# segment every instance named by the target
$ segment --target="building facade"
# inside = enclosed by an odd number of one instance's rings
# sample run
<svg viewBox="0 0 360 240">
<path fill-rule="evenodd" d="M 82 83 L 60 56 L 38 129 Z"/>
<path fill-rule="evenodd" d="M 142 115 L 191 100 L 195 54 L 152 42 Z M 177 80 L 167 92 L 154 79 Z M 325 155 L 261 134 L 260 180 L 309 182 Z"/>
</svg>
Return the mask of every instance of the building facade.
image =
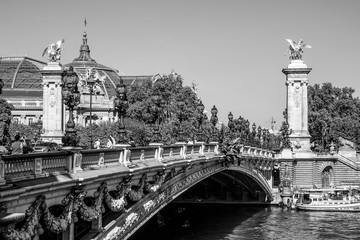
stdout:
<svg viewBox="0 0 360 240">
<path fill-rule="evenodd" d="M 44 66 L 46 69 L 47 63 L 28 57 L 0 57 L 0 78 L 4 83 L 2 98 L 6 99 L 9 103 L 13 104 L 15 108 L 12 112 L 13 118 L 13 122 L 29 125 L 42 121 L 44 116 L 44 104 L 49 105 L 48 99 L 44 99 L 44 90 L 46 84 Z M 92 68 L 103 80 L 95 90 L 94 95 L 92 95 L 92 119 L 93 123 L 98 123 L 102 121 L 117 121 L 113 116 L 113 101 L 116 95 L 115 91 L 116 85 L 123 81 L 127 86 L 148 80 L 155 81 L 160 78 L 160 74 L 151 75 L 129 76 L 119 75 L 118 70 L 106 66 L 98 63 L 90 55 L 90 48 L 87 42 L 87 34 L 84 33 L 79 57 L 75 58 L 73 62 L 65 64 L 61 66 L 61 71 L 65 70 L 72 67 L 79 77 L 83 78 L 87 69 Z M 89 125 L 90 115 L 90 94 L 87 86 L 80 86 L 81 100 L 75 111 L 75 123 L 84 126 Z M 62 127 L 64 129 L 68 116 L 68 112 L 65 106 L 62 105 L 63 110 L 61 111 Z M 51 92 L 51 88 L 49 91 L 49 98 Z"/>
</svg>

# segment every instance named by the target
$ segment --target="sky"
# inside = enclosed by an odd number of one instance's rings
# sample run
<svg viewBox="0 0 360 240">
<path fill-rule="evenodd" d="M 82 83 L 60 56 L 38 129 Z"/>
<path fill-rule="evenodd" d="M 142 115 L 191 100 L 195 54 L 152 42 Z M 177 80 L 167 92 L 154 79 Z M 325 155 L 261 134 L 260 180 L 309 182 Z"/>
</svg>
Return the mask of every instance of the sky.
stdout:
<svg viewBox="0 0 360 240">
<path fill-rule="evenodd" d="M 227 124 L 227 115 L 231 111 L 235 118 L 241 116 L 261 127 L 270 127 L 272 117 L 276 122 L 274 127 L 279 127 L 283 119 L 282 113 L 286 105 L 286 95 L 285 76 L 281 71 L 289 65 L 287 37 L 297 42 L 302 39 L 313 48 L 304 50 L 303 60 L 312 70 L 309 75 L 309 85 L 331 82 L 336 87 L 351 87 L 355 89 L 355 97 L 360 96 L 360 84 L 358 71 L 360 63 L 360 52 L 359 48 L 360 32 L 358 25 L 360 21 L 360 0 L 337 0 L 297 1 L 289 0 L 170 0 L 129 0 L 99 1 L 89 0 L 63 1 L 41 0 L 32 1 L 24 0 L 2 0 L 0 11 L 0 56 L 26 56 L 47 62 L 46 57 L 41 56 L 44 49 L 51 43 L 65 38 L 64 49 L 60 63 L 65 64 L 71 62 L 78 56 L 84 30 L 86 30 L 92 58 L 102 64 L 113 68 L 126 75 L 141 75 L 170 74 L 173 69 L 184 78 L 184 85 L 191 86 L 193 81 L 197 86 L 197 92 L 210 116 L 210 111 L 214 104 L 217 108 L 219 120 Z M 84 22 L 85 17 L 87 24 L 85 29 Z"/>
</svg>

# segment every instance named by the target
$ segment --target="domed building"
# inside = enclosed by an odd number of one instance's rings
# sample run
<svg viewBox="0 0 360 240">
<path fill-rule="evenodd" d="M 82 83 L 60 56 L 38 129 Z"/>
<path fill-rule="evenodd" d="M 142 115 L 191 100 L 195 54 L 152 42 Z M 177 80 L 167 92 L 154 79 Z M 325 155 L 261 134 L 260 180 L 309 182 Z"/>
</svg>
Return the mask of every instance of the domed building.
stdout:
<svg viewBox="0 0 360 240">
<path fill-rule="evenodd" d="M 8 102 L 13 104 L 15 108 L 12 113 L 13 117 L 13 121 L 25 124 L 29 124 L 41 120 L 42 114 L 43 100 L 42 102 L 43 95 L 42 76 L 40 71 L 47 63 L 27 57 L 0 57 L 0 79 L 2 79 L 4 84 L 3 91 L 1 97 L 7 100 Z"/>
<path fill-rule="evenodd" d="M 42 120 L 43 112 L 43 81 L 42 70 L 47 63 L 28 57 L 0 57 L 0 78 L 4 83 L 2 98 L 13 104 L 16 109 L 12 111 L 13 121 L 28 125 Z M 148 80 L 156 81 L 161 76 L 158 74 L 154 75 L 134 76 L 120 76 L 117 70 L 98 63 L 90 55 L 90 48 L 87 42 L 87 35 L 84 31 L 83 38 L 83 42 L 80 48 L 80 55 L 71 62 L 62 66 L 64 70 L 72 67 L 82 81 L 84 79 L 85 73 L 88 68 L 92 68 L 93 72 L 97 73 L 103 81 L 94 89 L 94 95 L 92 95 L 92 103 L 91 105 L 93 122 L 108 121 L 115 121 L 112 114 L 113 106 L 113 100 L 116 94 L 115 91 L 116 86 L 122 81 L 128 86 L 132 84 Z M 81 100 L 75 112 L 75 123 L 85 126 L 89 123 L 90 117 L 90 92 L 84 84 L 79 90 L 81 93 Z M 68 118 L 66 109 L 63 106 L 63 131 L 65 128 L 65 124 Z"/>
</svg>

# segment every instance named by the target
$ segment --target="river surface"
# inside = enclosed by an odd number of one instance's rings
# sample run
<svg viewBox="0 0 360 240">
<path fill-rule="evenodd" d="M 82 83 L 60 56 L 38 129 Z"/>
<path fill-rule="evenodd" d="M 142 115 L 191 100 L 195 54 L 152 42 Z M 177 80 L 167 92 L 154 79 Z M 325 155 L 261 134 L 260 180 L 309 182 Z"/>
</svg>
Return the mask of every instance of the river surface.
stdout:
<svg viewBox="0 0 360 240">
<path fill-rule="evenodd" d="M 136 233 L 129 240 L 220 240 L 251 239 L 299 239 L 303 240 L 314 239 L 360 239 L 360 213 L 322 212 L 309 212 L 281 209 L 277 207 L 232 205 L 219 205 L 191 204 L 181 205 L 173 204 L 165 209 L 155 216 Z"/>
</svg>

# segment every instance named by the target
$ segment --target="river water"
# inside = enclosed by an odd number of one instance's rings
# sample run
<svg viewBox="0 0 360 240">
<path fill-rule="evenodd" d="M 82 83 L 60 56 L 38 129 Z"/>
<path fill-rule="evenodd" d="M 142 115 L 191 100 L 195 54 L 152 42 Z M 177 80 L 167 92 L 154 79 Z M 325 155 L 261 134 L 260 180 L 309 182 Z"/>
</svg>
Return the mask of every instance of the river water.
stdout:
<svg viewBox="0 0 360 240">
<path fill-rule="evenodd" d="M 277 207 L 261 206 L 227 205 L 189 204 L 184 205 L 172 204 L 155 216 L 136 233 L 130 240 L 220 240 L 253 239 L 299 239 L 303 240 L 318 239 L 360 239 L 360 213 L 322 212 L 308 212 L 282 209 Z"/>
</svg>

